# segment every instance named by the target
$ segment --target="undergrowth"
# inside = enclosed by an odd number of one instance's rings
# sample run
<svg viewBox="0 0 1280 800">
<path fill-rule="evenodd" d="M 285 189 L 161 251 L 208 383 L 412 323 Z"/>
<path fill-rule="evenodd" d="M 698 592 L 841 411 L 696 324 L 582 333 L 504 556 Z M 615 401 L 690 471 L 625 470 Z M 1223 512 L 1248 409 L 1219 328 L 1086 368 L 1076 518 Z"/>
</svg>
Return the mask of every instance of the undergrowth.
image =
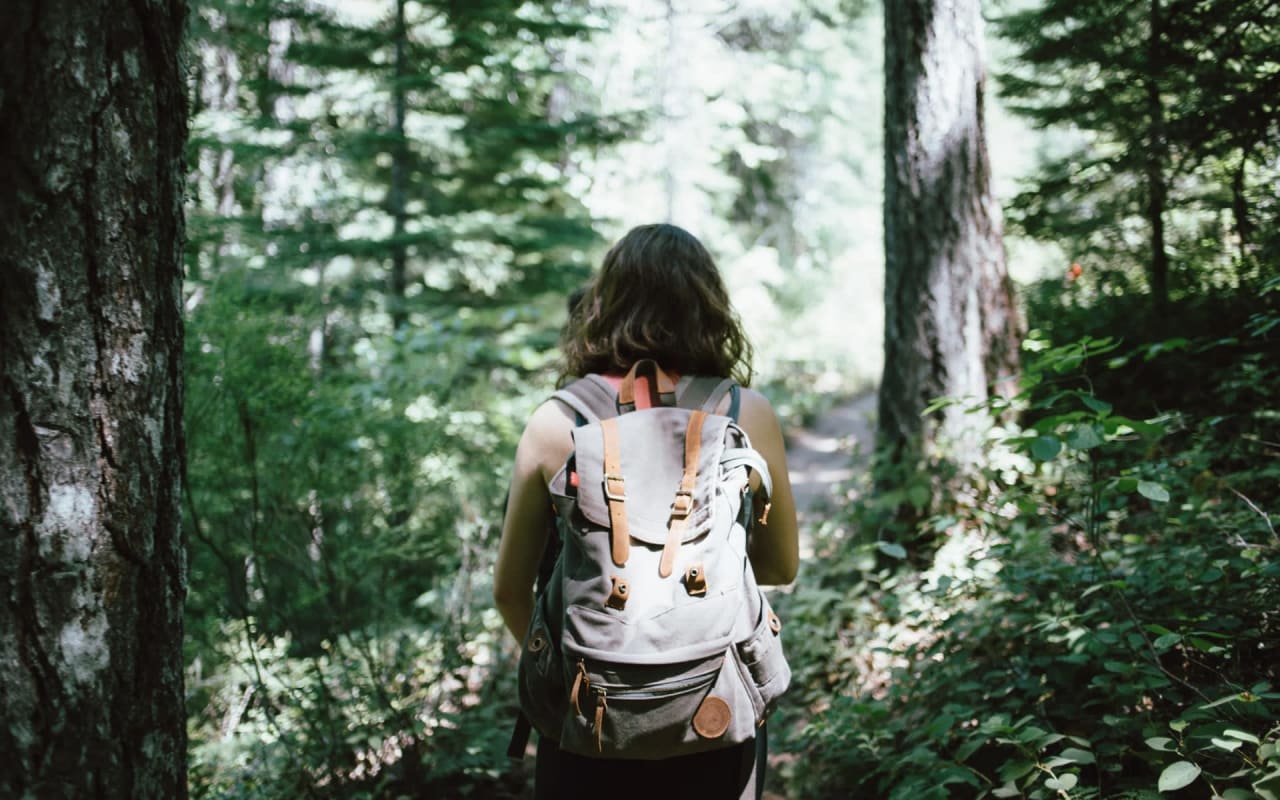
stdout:
<svg viewBox="0 0 1280 800">
<path fill-rule="evenodd" d="M 1062 345 L 1030 339 L 1022 395 L 981 408 L 992 420 L 984 468 L 967 489 L 946 498 L 911 536 L 880 537 L 876 531 L 903 497 L 870 497 L 825 524 L 816 558 L 790 594 L 780 599 L 797 688 L 778 722 L 782 768 L 791 797 L 927 798 L 1280 797 L 1280 542 L 1274 511 L 1280 503 L 1280 365 L 1273 339 L 1280 317 L 1263 303 L 1229 336 L 1214 331 L 1148 342 L 1084 336 Z"/>
</svg>

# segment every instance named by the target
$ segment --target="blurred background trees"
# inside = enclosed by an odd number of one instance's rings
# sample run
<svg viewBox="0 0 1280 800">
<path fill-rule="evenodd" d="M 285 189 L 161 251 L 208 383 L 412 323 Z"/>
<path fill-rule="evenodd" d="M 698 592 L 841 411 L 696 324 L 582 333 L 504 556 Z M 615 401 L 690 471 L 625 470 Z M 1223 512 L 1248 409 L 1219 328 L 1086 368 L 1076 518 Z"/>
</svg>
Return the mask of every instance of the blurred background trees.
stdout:
<svg viewBox="0 0 1280 800">
<path fill-rule="evenodd" d="M 884 20 L 879 5 L 840 0 L 439 2 L 399 0 L 206 0 L 188 16 L 187 435 L 185 523 L 191 545 L 186 654 L 193 794 L 215 798 L 519 796 L 525 776 L 502 757 L 513 713 L 512 652 L 489 602 L 489 577 L 510 457 L 527 413 L 552 389 L 566 295 L 588 278 L 607 245 L 632 225 L 667 218 L 695 232 L 716 254 L 757 349 L 762 387 L 792 425 L 877 382 L 884 362 Z M 1266 765 L 1275 622 L 1264 598 L 1275 586 L 1275 411 L 1277 88 L 1274 3 L 1173 0 L 1135 4 L 1010 0 L 989 4 L 986 117 L 991 192 L 1008 222 L 1004 245 L 1029 332 L 1019 349 L 1023 385 L 982 411 L 931 407 L 986 429 L 967 490 L 939 493 L 943 457 L 879 485 L 840 486 L 810 532 L 818 555 L 785 598 L 798 690 L 775 735 L 777 789 L 789 796 L 1084 796 L 1150 790 L 1172 764 L 1250 776 L 1214 785 L 1251 790 Z M 949 213 L 975 185 L 958 180 L 955 198 L 931 203 L 965 235 L 988 223 Z M 1241 689 L 1259 705 L 1195 710 Z M 1006 302 L 998 278 L 976 290 L 983 302 Z M 915 559 L 896 543 L 920 539 L 932 549 Z M 896 233 L 911 244 L 923 229 L 908 218 Z M 966 50 L 966 76 L 985 68 Z M 900 309 L 905 330 L 924 317 Z"/>
</svg>

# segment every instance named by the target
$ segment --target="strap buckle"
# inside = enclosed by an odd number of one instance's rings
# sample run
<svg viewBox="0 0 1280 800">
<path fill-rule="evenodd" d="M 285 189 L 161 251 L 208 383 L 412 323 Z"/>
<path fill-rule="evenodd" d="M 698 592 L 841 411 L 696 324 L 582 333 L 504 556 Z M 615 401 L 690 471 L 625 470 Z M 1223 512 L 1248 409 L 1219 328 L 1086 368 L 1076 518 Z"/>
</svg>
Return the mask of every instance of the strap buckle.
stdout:
<svg viewBox="0 0 1280 800">
<path fill-rule="evenodd" d="M 604 478 L 604 493 L 607 499 L 612 501 L 625 502 L 626 498 L 624 475 L 613 473 L 605 473 Z M 611 485 L 614 481 L 618 486 L 616 492 Z"/>
<path fill-rule="evenodd" d="M 692 510 L 694 505 L 691 490 L 679 489 L 672 504 L 672 516 L 678 518 L 683 518 L 688 516 Z"/>
</svg>

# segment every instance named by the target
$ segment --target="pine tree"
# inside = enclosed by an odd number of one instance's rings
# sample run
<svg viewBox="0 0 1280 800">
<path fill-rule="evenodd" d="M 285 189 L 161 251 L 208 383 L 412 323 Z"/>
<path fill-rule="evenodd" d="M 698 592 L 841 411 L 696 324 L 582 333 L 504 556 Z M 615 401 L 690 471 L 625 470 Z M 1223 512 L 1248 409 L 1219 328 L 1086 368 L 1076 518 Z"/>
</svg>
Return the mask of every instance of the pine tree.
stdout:
<svg viewBox="0 0 1280 800">
<path fill-rule="evenodd" d="M 1241 254 L 1249 254 L 1248 242 L 1254 238 L 1251 202 L 1250 172 L 1260 172 L 1253 184 L 1266 183 L 1266 174 L 1274 169 L 1276 133 L 1276 28 L 1280 12 L 1272 3 L 1225 0 L 1149 0 L 1135 4 L 1049 0 L 997 19 L 996 28 L 1019 48 L 1014 68 L 1001 77 L 1002 90 L 1014 109 L 1041 127 L 1079 132 L 1083 144 L 1047 158 L 1042 174 L 1013 203 L 1012 221 L 1030 236 L 1062 242 L 1075 260 L 1091 260 L 1121 281 L 1124 261 L 1145 265 L 1145 282 L 1158 309 L 1169 299 L 1171 272 L 1180 276 L 1179 286 L 1196 287 L 1195 241 L 1224 205 L 1231 207 Z M 1146 228 L 1145 244 L 1135 247 L 1129 234 L 1136 222 Z M 1198 260 L 1216 262 L 1223 249 L 1220 236 L 1217 252 L 1203 254 Z M 1171 230 L 1171 212 L 1182 212 L 1183 224 Z M 1183 264 L 1170 263 L 1173 250 L 1184 254 Z"/>
</svg>

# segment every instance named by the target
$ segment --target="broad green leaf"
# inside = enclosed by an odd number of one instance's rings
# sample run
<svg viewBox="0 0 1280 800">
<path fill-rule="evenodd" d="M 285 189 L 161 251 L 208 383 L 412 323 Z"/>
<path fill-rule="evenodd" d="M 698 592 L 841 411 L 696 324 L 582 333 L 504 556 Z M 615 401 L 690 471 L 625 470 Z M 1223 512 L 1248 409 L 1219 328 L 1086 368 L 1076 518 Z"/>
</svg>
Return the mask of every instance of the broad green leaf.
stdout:
<svg viewBox="0 0 1280 800">
<path fill-rule="evenodd" d="M 1260 740 L 1252 734 L 1235 729 L 1226 729 L 1222 735 L 1236 739 L 1256 745 L 1260 744 Z"/>
<path fill-rule="evenodd" d="M 974 738 L 967 741 L 958 748 L 955 755 L 955 760 L 962 763 L 986 743 L 985 739 Z"/>
<path fill-rule="evenodd" d="M 1192 762 L 1186 761 L 1179 761 L 1170 765 L 1163 770 L 1158 781 L 1158 791 L 1163 792 L 1175 791 L 1190 785 L 1201 773 L 1201 768 Z"/>
<path fill-rule="evenodd" d="M 1077 748 L 1069 748 L 1063 750 L 1059 757 L 1065 758 L 1077 763 L 1084 764 L 1092 764 L 1096 761 L 1095 757 L 1091 752 Z"/>
<path fill-rule="evenodd" d="M 999 798 L 1009 798 L 1020 797 L 1022 793 L 1015 784 L 1013 780 L 1005 782 L 1002 786 L 992 790 L 992 796 Z"/>
<path fill-rule="evenodd" d="M 1232 752 L 1244 745 L 1243 742 L 1235 739 L 1225 739 L 1216 737 L 1212 737 L 1211 742 L 1216 746 L 1227 751 Z"/>
<path fill-rule="evenodd" d="M 1146 745 L 1155 750 L 1165 752 L 1172 752 L 1176 750 L 1172 739 L 1165 737 L 1153 737 L 1145 740 Z"/>
<path fill-rule="evenodd" d="M 1169 502 L 1170 496 L 1166 488 L 1162 485 L 1158 483 L 1149 481 L 1139 481 L 1137 488 L 1139 494 L 1155 502 Z"/>
<path fill-rule="evenodd" d="M 1221 794 L 1222 800 L 1256 800 L 1256 795 L 1246 790 L 1238 788 L 1228 788 Z"/>
<path fill-rule="evenodd" d="M 1033 725 L 1024 728 L 1020 730 L 1017 737 L 1019 741 L 1026 743 L 1032 743 L 1047 735 L 1047 732 L 1041 728 Z"/>
<path fill-rule="evenodd" d="M 1169 633 L 1160 636 L 1154 640 L 1153 645 L 1157 650 L 1164 650 L 1181 641 L 1181 635 L 1176 633 Z"/>
<path fill-rule="evenodd" d="M 1103 444 L 1103 440 L 1092 425 L 1079 425 L 1074 427 L 1068 435 L 1068 444 L 1072 447 L 1079 450 L 1088 450 Z"/>
<path fill-rule="evenodd" d="M 1061 450 L 1062 443 L 1057 437 L 1051 436 L 1039 436 L 1032 442 L 1031 451 L 1034 458 L 1041 461 L 1046 461 L 1051 460 L 1058 455 Z"/>
<path fill-rule="evenodd" d="M 1007 761 L 999 768 L 999 777 L 1005 781 L 1011 782 L 1019 779 L 1026 775 L 1036 768 L 1035 762 L 1026 760 L 1017 760 L 1015 761 Z"/>
<path fill-rule="evenodd" d="M 1050 778 L 1045 781 L 1045 786 L 1051 790 L 1069 791 L 1077 785 L 1078 779 L 1076 775 L 1070 773 L 1066 773 L 1055 778 Z"/>
<path fill-rule="evenodd" d="M 927 508 L 932 498 L 932 493 L 928 486 L 916 485 L 907 489 L 907 497 L 912 506 L 919 510 Z"/>
<path fill-rule="evenodd" d="M 1081 399 L 1087 407 L 1101 415 L 1105 415 L 1110 413 L 1112 409 L 1112 404 L 1089 395 L 1082 395 Z"/>
<path fill-rule="evenodd" d="M 1138 479 L 1130 477 L 1118 478 L 1113 480 L 1111 485 L 1114 490 L 1123 493 L 1128 493 L 1134 491 L 1138 485 Z"/>
<path fill-rule="evenodd" d="M 907 557 L 907 551 L 899 544 L 891 542 L 879 541 L 876 544 L 878 550 L 888 556 L 895 559 L 902 560 Z"/>
</svg>

